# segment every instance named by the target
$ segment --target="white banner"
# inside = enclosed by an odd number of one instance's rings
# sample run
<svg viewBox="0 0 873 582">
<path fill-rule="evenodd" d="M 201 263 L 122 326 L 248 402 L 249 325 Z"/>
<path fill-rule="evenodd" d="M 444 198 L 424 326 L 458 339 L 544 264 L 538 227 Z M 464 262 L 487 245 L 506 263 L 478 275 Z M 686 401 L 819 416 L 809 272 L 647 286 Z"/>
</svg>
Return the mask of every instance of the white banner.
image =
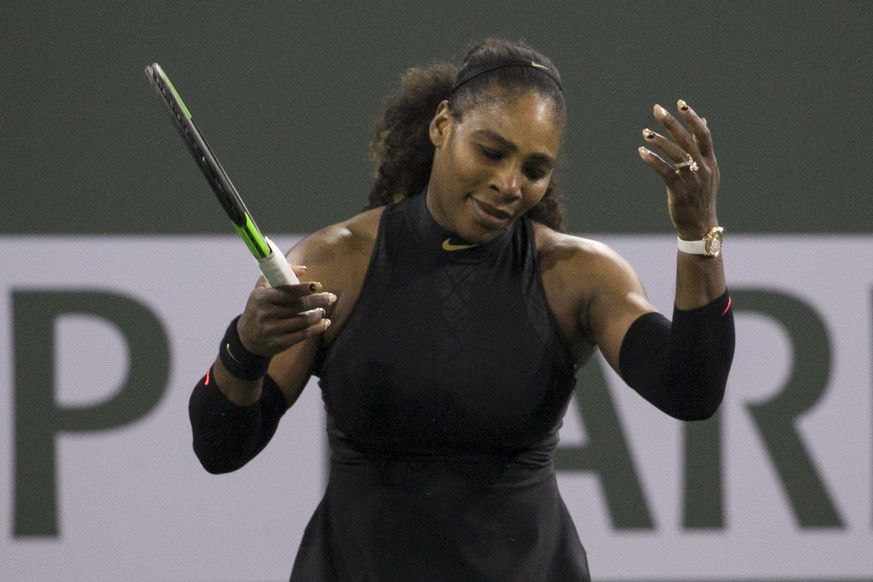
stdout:
<svg viewBox="0 0 873 582">
<path fill-rule="evenodd" d="M 236 237 L 0 237 L 0 323 L 0 580 L 134 581 L 254 581 L 287 579 L 304 528 L 324 489 L 326 458 L 321 399 L 314 382 L 285 417 L 271 445 L 245 468 L 226 476 L 207 475 L 193 455 L 186 405 L 192 386 L 211 363 L 227 322 L 242 309 L 258 270 Z M 705 423 L 682 424 L 656 411 L 608 371 L 595 375 L 588 392 L 580 381 L 580 403 L 596 398 L 598 411 L 571 406 L 562 431 L 560 487 L 588 552 L 594 580 L 873 580 L 873 237 L 783 236 L 731 236 L 726 244 L 726 261 L 737 321 L 737 351 L 726 398 L 717 418 Z M 665 236 L 601 236 L 633 264 L 645 283 L 653 303 L 669 315 L 672 309 L 675 239 Z M 276 237 L 279 247 L 288 247 L 296 237 Z M 597 377 L 609 387 L 597 397 Z M 595 455 L 596 443 L 610 454 Z"/>
</svg>

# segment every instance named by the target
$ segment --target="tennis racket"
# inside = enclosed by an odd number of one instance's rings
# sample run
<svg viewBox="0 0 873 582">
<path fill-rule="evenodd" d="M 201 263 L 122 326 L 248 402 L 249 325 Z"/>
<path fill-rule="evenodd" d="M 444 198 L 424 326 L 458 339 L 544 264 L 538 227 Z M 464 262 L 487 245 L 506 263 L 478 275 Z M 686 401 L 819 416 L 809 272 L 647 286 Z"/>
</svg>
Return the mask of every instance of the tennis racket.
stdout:
<svg viewBox="0 0 873 582">
<path fill-rule="evenodd" d="M 175 126 L 236 230 L 257 262 L 261 271 L 271 286 L 297 284 L 299 281 L 281 251 L 272 241 L 263 235 L 252 218 L 241 197 L 195 123 L 189 110 L 166 74 L 156 62 L 145 67 L 145 73 L 150 83 L 161 99 Z"/>
</svg>

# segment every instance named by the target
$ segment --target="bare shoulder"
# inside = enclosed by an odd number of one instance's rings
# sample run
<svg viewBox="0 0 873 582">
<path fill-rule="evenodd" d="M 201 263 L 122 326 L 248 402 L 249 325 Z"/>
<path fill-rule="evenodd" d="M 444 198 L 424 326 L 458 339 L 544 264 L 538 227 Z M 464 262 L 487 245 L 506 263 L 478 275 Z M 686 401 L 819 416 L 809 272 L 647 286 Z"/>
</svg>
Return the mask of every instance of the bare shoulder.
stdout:
<svg viewBox="0 0 873 582">
<path fill-rule="evenodd" d="M 288 254 L 288 259 L 294 264 L 306 265 L 310 269 L 328 269 L 334 266 L 347 267 L 364 257 L 368 261 L 378 230 L 379 221 L 384 208 L 379 208 L 358 214 L 345 221 L 325 227 L 305 237 Z"/>
<path fill-rule="evenodd" d="M 590 276 L 601 275 L 613 275 L 632 270 L 629 264 L 614 250 L 604 243 L 590 239 L 558 232 L 544 225 L 535 222 L 534 227 L 540 260 L 544 274 L 548 272 L 551 276 L 576 278 L 582 275 Z"/>
</svg>

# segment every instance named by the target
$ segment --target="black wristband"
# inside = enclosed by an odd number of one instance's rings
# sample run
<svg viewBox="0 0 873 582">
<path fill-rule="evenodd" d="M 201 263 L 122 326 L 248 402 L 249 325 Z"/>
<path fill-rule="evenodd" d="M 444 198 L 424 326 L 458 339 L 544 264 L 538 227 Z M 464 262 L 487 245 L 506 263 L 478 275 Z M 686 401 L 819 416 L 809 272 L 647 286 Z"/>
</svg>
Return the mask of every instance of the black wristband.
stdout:
<svg viewBox="0 0 873 582">
<path fill-rule="evenodd" d="M 229 325 L 219 348 L 219 357 L 222 363 L 229 373 L 238 378 L 245 380 L 256 380 L 265 377 L 272 357 L 255 354 L 246 349 L 239 336 L 236 324 L 241 316 L 237 316 Z"/>
</svg>

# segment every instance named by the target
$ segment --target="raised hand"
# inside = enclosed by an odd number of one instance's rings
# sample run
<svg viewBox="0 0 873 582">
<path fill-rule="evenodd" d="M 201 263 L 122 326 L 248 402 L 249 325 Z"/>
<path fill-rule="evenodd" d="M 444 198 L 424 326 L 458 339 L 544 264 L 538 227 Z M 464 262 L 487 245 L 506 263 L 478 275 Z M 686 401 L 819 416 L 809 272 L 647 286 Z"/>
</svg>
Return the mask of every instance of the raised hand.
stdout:
<svg viewBox="0 0 873 582">
<path fill-rule="evenodd" d="M 661 177 L 667 189 L 669 214 L 679 237 L 686 240 L 700 240 L 712 226 L 717 226 L 716 199 L 720 176 L 713 148 L 711 135 L 706 120 L 701 117 L 682 100 L 677 103 L 679 115 L 685 124 L 659 105 L 654 105 L 654 116 L 671 137 L 666 137 L 647 128 L 643 130 L 643 136 L 648 144 L 660 150 L 661 156 L 644 146 L 639 148 L 640 157 Z"/>
</svg>

